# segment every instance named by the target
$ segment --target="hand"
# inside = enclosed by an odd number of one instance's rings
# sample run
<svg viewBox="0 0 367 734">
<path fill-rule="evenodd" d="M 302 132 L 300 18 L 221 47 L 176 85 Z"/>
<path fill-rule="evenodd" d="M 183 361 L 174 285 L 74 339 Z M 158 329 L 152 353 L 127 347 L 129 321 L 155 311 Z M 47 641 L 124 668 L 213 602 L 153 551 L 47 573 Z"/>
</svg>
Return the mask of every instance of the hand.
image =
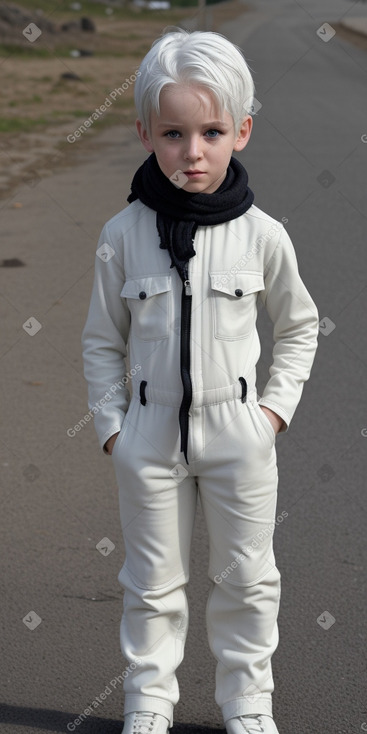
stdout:
<svg viewBox="0 0 367 734">
<path fill-rule="evenodd" d="M 260 407 L 266 415 L 272 426 L 276 434 L 278 433 L 284 422 L 282 418 L 272 410 L 265 406 L 261 405 L 260 406 Z"/>
<path fill-rule="evenodd" d="M 119 432 L 113 434 L 108 440 L 105 445 L 107 452 L 110 456 L 112 453 L 114 444 L 115 444 L 117 437 L 119 434 Z"/>
</svg>

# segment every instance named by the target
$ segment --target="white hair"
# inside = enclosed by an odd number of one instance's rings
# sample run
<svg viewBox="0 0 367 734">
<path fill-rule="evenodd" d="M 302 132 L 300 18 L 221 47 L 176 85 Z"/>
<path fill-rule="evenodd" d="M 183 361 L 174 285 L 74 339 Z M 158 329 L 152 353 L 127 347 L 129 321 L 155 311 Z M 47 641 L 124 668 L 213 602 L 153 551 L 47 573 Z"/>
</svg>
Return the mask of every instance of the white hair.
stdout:
<svg viewBox="0 0 367 734">
<path fill-rule="evenodd" d="M 236 136 L 246 115 L 251 114 L 254 92 L 254 83 L 249 68 L 239 47 L 234 44 L 221 34 L 214 32 L 199 31 L 189 32 L 179 27 L 171 26 L 163 30 L 163 35 L 155 40 L 141 63 L 135 85 L 134 96 L 138 117 L 150 137 L 151 131 L 150 120 L 152 108 L 160 116 L 159 96 L 163 87 L 169 84 L 195 84 L 208 89 L 215 96 L 222 114 L 225 109 L 233 118 Z"/>
</svg>

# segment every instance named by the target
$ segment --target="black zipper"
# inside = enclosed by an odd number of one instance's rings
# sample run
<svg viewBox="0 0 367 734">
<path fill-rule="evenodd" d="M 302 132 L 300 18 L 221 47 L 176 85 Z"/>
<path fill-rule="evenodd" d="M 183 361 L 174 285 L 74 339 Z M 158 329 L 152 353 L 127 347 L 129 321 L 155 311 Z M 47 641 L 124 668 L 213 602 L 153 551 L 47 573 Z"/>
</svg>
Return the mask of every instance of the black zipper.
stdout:
<svg viewBox="0 0 367 734">
<path fill-rule="evenodd" d="M 191 284 L 188 278 L 188 263 L 185 263 L 184 269 L 182 294 L 181 303 L 181 329 L 180 352 L 180 362 L 181 376 L 183 387 L 183 397 L 179 412 L 179 422 L 181 434 L 181 449 L 184 453 L 186 463 L 189 464 L 187 456 L 189 424 L 189 411 L 192 400 L 192 385 L 190 371 L 190 342 L 191 320 L 192 293 Z"/>
</svg>

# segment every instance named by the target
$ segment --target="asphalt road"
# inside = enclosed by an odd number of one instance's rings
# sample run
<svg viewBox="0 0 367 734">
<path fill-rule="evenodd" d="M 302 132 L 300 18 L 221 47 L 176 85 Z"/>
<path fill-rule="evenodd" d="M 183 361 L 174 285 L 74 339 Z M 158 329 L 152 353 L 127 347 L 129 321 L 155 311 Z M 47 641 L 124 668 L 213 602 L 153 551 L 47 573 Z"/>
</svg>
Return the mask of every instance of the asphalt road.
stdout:
<svg viewBox="0 0 367 734">
<path fill-rule="evenodd" d="M 219 29 L 242 48 L 255 76 L 258 111 L 250 144 L 239 157 L 247 169 L 256 204 L 278 219 L 286 216 L 302 277 L 318 307 L 321 319 L 319 345 L 311 376 L 288 433 L 277 438 L 279 481 L 278 511 L 289 513 L 275 531 L 275 552 L 282 579 L 279 647 L 272 660 L 275 681 L 274 714 L 280 734 L 356 734 L 367 729 L 366 674 L 366 464 L 367 430 L 365 377 L 367 364 L 366 211 L 366 167 L 367 145 L 366 84 L 367 54 L 334 36 L 323 24 L 337 22 L 343 14 L 367 15 L 367 4 L 343 1 L 264 2 L 254 3 L 254 13 Z M 0 357 L 2 380 L 0 461 L 2 470 L 1 555 L 1 732 L 8 734 L 62 732 L 126 667 L 118 646 L 123 594 L 116 579 L 124 558 L 112 461 L 100 452 L 91 422 L 72 438 L 66 434 L 87 413 L 87 393 L 82 371 L 80 336 L 89 303 L 96 243 L 104 221 L 125 206 L 133 174 L 146 155 L 132 128 L 113 128 L 94 138 L 79 139 L 74 148 L 75 166 L 19 188 L 2 204 L 2 259 L 19 258 L 26 265 L 0 269 L 2 335 Z M 207 534 L 199 502 L 192 552 L 191 577 L 187 588 L 191 617 L 184 661 L 178 671 L 181 698 L 176 708 L 173 734 L 223 730 L 221 713 L 214 700 L 215 663 L 207 645 L 204 614 L 209 587 Z M 77 730 L 81 734 L 119 734 L 122 728 L 123 691 L 118 683 Z M 264 309 L 257 320 L 263 347 L 258 367 L 258 393 L 267 382 L 272 350 L 272 325 Z M 106 537 L 116 547 L 106 556 L 95 546 Z"/>
</svg>

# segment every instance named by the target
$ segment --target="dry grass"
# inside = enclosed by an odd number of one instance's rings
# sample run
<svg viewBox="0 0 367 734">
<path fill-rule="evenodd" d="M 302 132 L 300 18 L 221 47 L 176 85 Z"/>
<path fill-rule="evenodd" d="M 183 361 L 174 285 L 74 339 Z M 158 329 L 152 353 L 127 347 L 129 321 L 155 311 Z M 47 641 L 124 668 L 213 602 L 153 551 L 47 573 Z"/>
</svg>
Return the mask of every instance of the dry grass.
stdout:
<svg viewBox="0 0 367 734">
<path fill-rule="evenodd" d="M 141 60 L 153 42 L 169 24 L 185 26 L 186 18 L 190 28 L 203 28 L 203 19 L 198 18 L 196 8 L 175 8 L 170 11 L 149 16 L 148 20 L 130 12 L 126 19 L 94 18 L 98 33 L 69 33 L 59 37 L 43 33 L 36 42 L 38 55 L 11 55 L 0 58 L 2 70 L 2 106 L 0 159 L 2 164 L 0 178 L 0 197 L 8 196 L 10 187 L 27 178 L 27 172 L 30 168 L 41 176 L 51 174 L 50 159 L 57 162 L 57 149 L 66 141 L 66 136 L 72 133 L 102 105 L 113 90 L 120 87 L 137 70 Z M 133 83 L 129 85 L 92 125 L 90 139 L 106 125 L 118 123 L 132 124 L 136 117 L 133 98 Z M 216 31 L 225 22 L 241 15 L 246 11 L 246 5 L 236 0 L 208 7 L 206 29 Z M 95 55 L 75 58 L 69 55 L 69 48 L 92 50 Z M 78 75 L 79 80 L 67 80 L 60 78 L 65 72 Z M 33 50 L 26 47 L 27 54 Z"/>
</svg>

